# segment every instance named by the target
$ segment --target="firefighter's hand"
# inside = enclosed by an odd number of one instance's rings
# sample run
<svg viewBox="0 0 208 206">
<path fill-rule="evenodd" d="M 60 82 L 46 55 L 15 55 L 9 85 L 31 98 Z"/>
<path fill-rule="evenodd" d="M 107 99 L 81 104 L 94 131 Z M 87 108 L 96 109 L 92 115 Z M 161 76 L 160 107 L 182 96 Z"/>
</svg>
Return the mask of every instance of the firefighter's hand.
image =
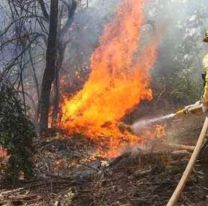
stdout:
<svg viewBox="0 0 208 206">
<path fill-rule="evenodd" d="M 208 102 L 203 101 L 202 104 L 202 110 L 207 116 L 208 114 Z"/>
</svg>

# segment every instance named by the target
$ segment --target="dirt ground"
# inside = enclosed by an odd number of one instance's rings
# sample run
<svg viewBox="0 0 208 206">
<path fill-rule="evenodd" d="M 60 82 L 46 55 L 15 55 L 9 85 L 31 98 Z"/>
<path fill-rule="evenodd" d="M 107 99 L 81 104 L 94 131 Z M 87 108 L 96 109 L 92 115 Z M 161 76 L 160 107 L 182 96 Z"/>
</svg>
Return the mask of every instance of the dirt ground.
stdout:
<svg viewBox="0 0 208 206">
<path fill-rule="evenodd" d="M 59 137 L 36 140 L 35 144 L 36 152 L 34 156 L 35 170 L 36 177 L 32 180 L 28 182 L 22 181 L 15 188 L 1 183 L 0 190 L 0 205 L 26 205 L 43 206 L 52 205 L 56 206 L 60 205 L 83 206 L 164 206 L 167 202 L 175 188 L 181 176 L 190 157 L 191 152 L 186 150 L 178 150 L 174 147 L 167 145 L 171 143 L 194 145 L 201 128 L 203 121 L 203 117 L 190 117 L 185 119 L 176 119 L 168 124 L 167 136 L 165 140 L 152 141 L 149 147 L 145 150 L 138 146 L 116 158 L 112 159 L 108 159 L 97 156 L 92 156 L 93 151 L 97 148 L 96 143 L 81 137 L 72 137 L 65 139 Z M 208 174 L 206 170 L 208 165 L 205 153 L 207 154 L 205 147 L 199 159 L 180 199 L 177 205 L 198 206 L 204 206 L 208 205 Z"/>
</svg>

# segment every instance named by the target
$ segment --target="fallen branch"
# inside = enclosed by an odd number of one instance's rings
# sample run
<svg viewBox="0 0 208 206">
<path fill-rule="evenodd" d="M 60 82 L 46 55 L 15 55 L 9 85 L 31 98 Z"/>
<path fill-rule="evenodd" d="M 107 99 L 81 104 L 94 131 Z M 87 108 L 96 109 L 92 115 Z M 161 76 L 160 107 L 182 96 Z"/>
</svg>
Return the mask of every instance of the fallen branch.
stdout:
<svg viewBox="0 0 208 206">
<path fill-rule="evenodd" d="M 186 150 L 192 152 L 194 151 L 195 147 L 195 146 L 184 145 L 178 144 L 169 144 L 169 146 L 177 150 Z"/>
</svg>

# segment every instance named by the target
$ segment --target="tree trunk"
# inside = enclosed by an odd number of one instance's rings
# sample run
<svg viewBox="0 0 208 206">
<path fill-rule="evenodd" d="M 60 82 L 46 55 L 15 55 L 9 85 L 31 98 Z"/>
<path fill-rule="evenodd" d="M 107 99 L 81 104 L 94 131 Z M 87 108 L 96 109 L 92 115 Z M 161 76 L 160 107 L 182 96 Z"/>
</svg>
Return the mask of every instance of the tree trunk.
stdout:
<svg viewBox="0 0 208 206">
<path fill-rule="evenodd" d="M 57 53 L 56 49 L 57 35 L 58 13 L 58 0 L 51 0 L 50 13 L 50 18 L 49 31 L 47 48 L 46 55 L 46 65 L 42 81 L 41 93 L 40 100 L 40 112 L 39 129 L 41 133 L 48 128 L 48 120 L 49 114 L 50 100 L 51 86 L 54 79 L 56 66 L 56 57 Z"/>
<path fill-rule="evenodd" d="M 60 74 L 60 70 L 61 70 L 64 58 L 66 47 L 69 42 L 65 35 L 66 35 L 73 22 L 74 15 L 77 7 L 77 4 L 75 0 L 72 0 L 71 3 L 68 4 L 68 18 L 64 26 L 62 28 L 60 23 L 58 26 L 58 32 L 57 45 L 58 51 L 56 67 L 54 85 L 54 99 L 53 103 L 52 120 L 52 127 L 56 127 L 58 126 L 59 116 L 61 115 L 59 115 L 60 91 L 60 82 L 59 78 Z"/>
<path fill-rule="evenodd" d="M 57 62 L 56 67 L 56 74 L 54 82 L 54 99 L 53 103 L 52 120 L 52 127 L 57 127 L 58 121 L 59 108 L 60 96 L 60 87 L 59 74 L 62 67 L 63 59 L 64 59 L 65 47 L 61 49 L 58 52 Z"/>
</svg>

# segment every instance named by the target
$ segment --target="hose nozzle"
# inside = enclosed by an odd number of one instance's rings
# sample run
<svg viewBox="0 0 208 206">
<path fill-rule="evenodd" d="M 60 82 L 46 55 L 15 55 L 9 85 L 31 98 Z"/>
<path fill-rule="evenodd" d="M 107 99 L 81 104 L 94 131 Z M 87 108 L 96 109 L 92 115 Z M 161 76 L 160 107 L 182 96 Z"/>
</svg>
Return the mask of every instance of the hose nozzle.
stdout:
<svg viewBox="0 0 208 206">
<path fill-rule="evenodd" d="M 187 112 L 185 108 L 183 109 L 182 109 L 176 112 L 176 116 L 184 115 L 188 113 Z"/>
<path fill-rule="evenodd" d="M 201 113 L 202 111 L 202 103 L 199 101 L 195 103 L 196 104 L 189 105 L 178 111 L 176 113 L 177 116 L 184 115 L 192 113 L 193 114 L 197 113 Z"/>
</svg>

